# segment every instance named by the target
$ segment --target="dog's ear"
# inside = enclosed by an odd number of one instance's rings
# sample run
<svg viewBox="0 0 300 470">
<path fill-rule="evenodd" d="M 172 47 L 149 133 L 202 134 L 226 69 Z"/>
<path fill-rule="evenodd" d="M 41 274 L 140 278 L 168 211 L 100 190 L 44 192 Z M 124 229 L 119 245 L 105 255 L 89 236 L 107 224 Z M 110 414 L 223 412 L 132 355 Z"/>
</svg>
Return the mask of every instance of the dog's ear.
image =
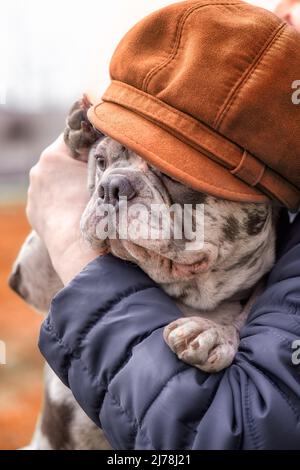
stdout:
<svg viewBox="0 0 300 470">
<path fill-rule="evenodd" d="M 89 148 L 104 135 L 95 129 L 88 120 L 87 116 L 87 112 L 91 105 L 91 103 L 85 94 L 81 99 L 75 102 L 71 108 L 66 123 L 66 127 L 64 131 L 64 141 L 69 148 L 73 157 L 76 159 L 86 162 L 88 161 Z"/>
</svg>

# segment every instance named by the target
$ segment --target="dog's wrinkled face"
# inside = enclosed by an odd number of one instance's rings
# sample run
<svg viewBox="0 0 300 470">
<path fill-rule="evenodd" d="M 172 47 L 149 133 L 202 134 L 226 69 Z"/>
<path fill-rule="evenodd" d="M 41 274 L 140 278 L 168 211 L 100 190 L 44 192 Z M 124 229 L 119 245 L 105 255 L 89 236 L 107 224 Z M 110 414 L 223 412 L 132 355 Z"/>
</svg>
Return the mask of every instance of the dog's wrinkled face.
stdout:
<svg viewBox="0 0 300 470">
<path fill-rule="evenodd" d="M 243 291 L 252 286 L 271 267 L 274 257 L 274 224 L 271 205 L 232 202 L 218 199 L 189 188 L 169 177 L 150 165 L 137 155 L 109 137 L 104 137 L 93 146 L 91 152 L 95 159 L 94 188 L 91 199 L 82 217 L 82 231 L 86 239 L 92 244 L 103 247 L 107 245 L 112 253 L 121 258 L 135 262 L 171 295 L 194 307 L 203 308 L 212 308 L 222 300 L 233 295 L 239 290 Z M 171 222 L 171 236 L 166 239 L 151 239 L 151 237 L 131 237 L 129 230 L 126 237 L 120 236 L 121 222 L 113 220 L 112 215 L 102 211 L 104 204 L 110 204 L 118 214 L 124 202 L 125 197 L 127 202 L 127 225 L 132 226 L 138 221 L 140 226 L 148 228 L 148 236 L 154 227 L 159 233 L 162 223 L 160 217 L 148 219 L 138 211 L 131 213 L 129 209 L 139 204 L 150 209 L 153 205 L 164 204 L 167 208 L 176 203 L 183 209 L 188 206 L 193 215 L 193 228 L 203 231 L 203 245 L 198 249 L 186 249 L 190 240 L 185 237 L 184 229 L 182 240 L 175 237 L 175 224 Z M 117 237 L 109 237 L 104 242 L 99 235 L 99 226 L 107 228 L 109 221 L 116 229 Z M 204 208 L 204 219 L 201 219 L 201 228 L 196 223 L 196 208 L 201 203 Z M 206 287 L 207 295 L 199 294 L 204 283 Z M 218 293 L 216 296 L 216 283 L 218 283 Z M 208 285 L 211 281 L 211 294 Z"/>
</svg>

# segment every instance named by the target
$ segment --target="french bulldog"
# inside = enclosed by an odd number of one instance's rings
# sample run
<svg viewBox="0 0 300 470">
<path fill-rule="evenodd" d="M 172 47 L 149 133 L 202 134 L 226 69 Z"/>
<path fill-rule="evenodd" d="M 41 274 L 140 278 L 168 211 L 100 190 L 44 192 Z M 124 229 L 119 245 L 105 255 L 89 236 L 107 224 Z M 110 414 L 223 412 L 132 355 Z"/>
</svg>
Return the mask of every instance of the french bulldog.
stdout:
<svg viewBox="0 0 300 470">
<path fill-rule="evenodd" d="M 219 199 L 186 186 L 149 164 L 140 156 L 120 143 L 95 130 L 86 119 L 89 100 L 85 97 L 74 105 L 68 117 L 64 136 L 74 158 L 89 162 L 88 186 L 91 196 L 81 220 L 81 229 L 83 237 L 87 242 L 120 258 L 135 263 L 145 272 L 175 301 L 183 316 L 165 327 L 163 338 L 179 359 L 208 373 L 215 373 L 229 366 L 234 359 L 239 343 L 239 332 L 246 320 L 251 306 L 262 285 L 262 281 L 274 263 L 275 257 L 276 225 L 279 209 L 275 204 L 242 203 Z M 44 407 L 30 449 L 110 449 L 109 445 L 102 431 L 95 426 L 78 406 L 70 390 L 65 387 L 47 365 Z M 14 265 L 9 282 L 11 287 L 28 303 L 41 312 L 47 313 L 52 298 L 63 286 L 53 268 L 45 246 L 34 231 L 26 240 Z M 170 238 L 155 238 L 134 236 L 120 237 L 122 226 L 109 212 L 102 210 L 108 203 L 118 214 L 124 201 L 127 205 L 127 224 L 134 224 L 139 217 L 136 212 L 130 213 L 130 209 L 137 205 L 150 209 L 154 205 L 161 205 L 168 208 L 174 205 L 183 209 L 189 207 L 193 228 L 204 230 L 200 248 L 187 250 L 191 240 L 184 235 L 180 239 L 175 237 L 175 221 L 171 218 Z M 144 229 L 150 226 L 160 233 L 161 219 L 157 218 L 138 220 Z M 115 229 L 105 237 L 99 235 L 99 226 L 108 227 Z M 197 209 L 200 205 L 203 209 L 202 227 L 197 224 Z"/>
</svg>

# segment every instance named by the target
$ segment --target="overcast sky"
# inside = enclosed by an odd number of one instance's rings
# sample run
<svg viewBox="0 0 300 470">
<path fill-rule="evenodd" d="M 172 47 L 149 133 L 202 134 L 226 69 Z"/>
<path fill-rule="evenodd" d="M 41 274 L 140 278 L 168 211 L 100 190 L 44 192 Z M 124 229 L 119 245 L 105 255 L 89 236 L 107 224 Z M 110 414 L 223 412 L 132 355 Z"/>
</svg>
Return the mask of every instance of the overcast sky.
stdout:
<svg viewBox="0 0 300 470">
<path fill-rule="evenodd" d="M 64 107 L 72 103 L 81 92 L 90 88 L 97 89 L 100 96 L 109 82 L 108 71 L 109 60 L 117 44 L 128 29 L 144 16 L 158 8 L 170 4 L 171 0 L 16 0 L 0 0 L 1 11 L 0 22 L 0 102 L 8 107 L 36 111 L 46 106 L 54 106 L 58 104 Z M 273 9 L 278 0 L 254 0 L 249 3 Z"/>
</svg>

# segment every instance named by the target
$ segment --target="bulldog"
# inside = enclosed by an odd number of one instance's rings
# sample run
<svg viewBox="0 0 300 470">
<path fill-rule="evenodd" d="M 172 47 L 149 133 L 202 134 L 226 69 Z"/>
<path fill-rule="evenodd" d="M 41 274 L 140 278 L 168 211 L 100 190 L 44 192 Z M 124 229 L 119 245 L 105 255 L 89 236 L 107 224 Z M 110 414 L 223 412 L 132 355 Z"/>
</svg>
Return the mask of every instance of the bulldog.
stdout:
<svg viewBox="0 0 300 470">
<path fill-rule="evenodd" d="M 274 203 L 241 203 L 216 198 L 187 187 L 149 164 L 138 155 L 118 142 L 96 131 L 87 120 L 88 99 L 84 97 L 73 106 L 69 115 L 64 136 L 74 158 L 89 162 L 88 185 L 91 196 L 81 220 L 82 235 L 87 242 L 122 259 L 135 263 L 155 281 L 176 302 L 183 316 L 165 327 L 163 338 L 179 359 L 206 372 L 215 373 L 227 367 L 232 363 L 239 345 L 239 332 L 246 320 L 251 306 L 261 288 L 264 277 L 273 265 L 275 257 L 276 222 L 279 210 Z M 65 387 L 47 365 L 44 405 L 30 449 L 110 449 L 109 444 L 101 430 L 94 425 L 77 404 L 70 390 Z M 34 231 L 26 240 L 14 265 L 9 281 L 10 286 L 28 303 L 44 314 L 48 311 L 52 297 L 63 287 L 53 268 L 45 246 Z M 127 224 L 153 229 L 160 234 L 162 221 L 160 217 L 151 218 L 139 217 L 139 211 L 129 211 L 141 206 L 151 211 L 151 207 L 159 205 L 168 208 L 175 205 L 183 210 L 188 209 L 194 232 L 202 230 L 201 245 L 192 245 L 190 237 L 184 232 L 182 237 L 175 237 L 178 220 L 170 216 L 170 238 L 132 236 L 129 229 L 126 237 L 120 236 L 122 228 L 120 221 L 116 216 L 120 213 L 125 200 L 127 207 Z M 197 209 L 202 208 L 201 225 L 197 219 Z M 106 205 L 113 209 L 107 211 Z"/>
</svg>

